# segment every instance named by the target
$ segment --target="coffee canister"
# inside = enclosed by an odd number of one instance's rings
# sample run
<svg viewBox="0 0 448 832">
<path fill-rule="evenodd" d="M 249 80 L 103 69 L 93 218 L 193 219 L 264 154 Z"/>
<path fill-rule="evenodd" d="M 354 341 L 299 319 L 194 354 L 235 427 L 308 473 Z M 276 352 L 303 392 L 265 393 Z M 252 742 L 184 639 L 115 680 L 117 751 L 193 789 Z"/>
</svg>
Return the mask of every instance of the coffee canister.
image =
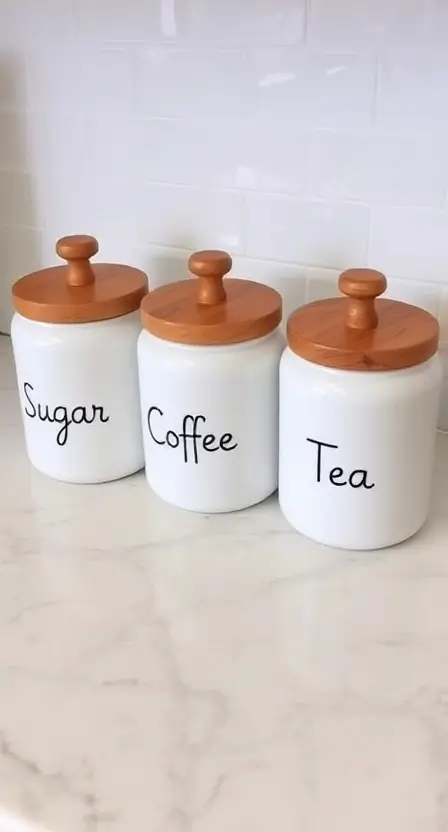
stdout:
<svg viewBox="0 0 448 832">
<path fill-rule="evenodd" d="M 141 307 L 143 329 L 138 342 L 138 356 L 146 471 L 149 484 L 161 498 L 181 508 L 203 512 L 225 512 L 244 508 L 261 501 L 276 490 L 278 481 L 278 369 L 284 341 L 279 329 L 282 305 L 280 295 L 269 286 L 242 279 L 223 279 L 233 266 L 230 255 L 219 251 L 201 251 L 190 256 L 189 269 L 196 277 L 158 288 L 146 296 Z"/>
<path fill-rule="evenodd" d="M 345 297 L 317 301 L 300 308 L 290 316 L 287 326 L 287 347 L 282 357 L 280 371 L 280 426 L 279 501 L 284 515 L 299 532 L 323 544 L 350 549 L 376 549 L 400 542 L 418 531 L 427 518 L 430 501 L 438 404 L 442 375 L 441 363 L 437 353 L 439 333 L 437 320 L 426 311 L 407 304 L 377 297 L 386 290 L 386 278 L 379 272 L 367 269 L 352 269 L 339 276 L 339 287 Z"/>
<path fill-rule="evenodd" d="M 123 265 L 92 263 L 88 260 L 98 252 L 98 243 L 94 237 L 77 235 L 63 238 L 57 242 L 56 251 L 68 263 L 21 277 L 13 286 L 12 297 L 15 310 L 11 332 L 28 456 L 32 464 L 40 471 L 59 480 L 75 483 L 96 483 L 120 478 L 141 469 L 144 463 L 138 388 L 137 341 L 140 332 L 139 305 L 147 290 L 147 277 L 142 271 Z"/>
</svg>

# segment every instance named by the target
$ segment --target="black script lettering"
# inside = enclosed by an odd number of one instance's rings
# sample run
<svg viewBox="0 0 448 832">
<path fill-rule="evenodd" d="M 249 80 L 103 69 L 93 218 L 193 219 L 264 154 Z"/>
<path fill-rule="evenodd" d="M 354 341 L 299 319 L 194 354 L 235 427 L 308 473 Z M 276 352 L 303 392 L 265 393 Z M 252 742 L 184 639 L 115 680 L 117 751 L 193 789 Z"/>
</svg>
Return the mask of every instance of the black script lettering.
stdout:
<svg viewBox="0 0 448 832">
<path fill-rule="evenodd" d="M 205 423 L 207 419 L 201 415 L 193 416 L 189 414 L 184 416 L 182 426 L 182 431 L 179 435 L 179 438 L 183 440 L 184 460 L 186 464 L 188 461 L 188 440 L 191 439 L 193 444 L 193 452 L 195 464 L 198 464 L 198 440 L 202 436 L 198 432 L 198 424 L 200 420 Z M 192 424 L 192 432 L 188 434 L 188 430 L 187 426 L 190 421 Z"/>
<path fill-rule="evenodd" d="M 163 445 L 165 444 L 165 441 L 159 441 L 155 436 L 152 429 L 151 424 L 151 418 L 153 411 L 158 412 L 163 417 L 163 412 L 157 406 L 152 406 L 148 411 L 147 417 L 148 429 L 152 439 L 156 444 Z"/>
<path fill-rule="evenodd" d="M 88 421 L 86 413 L 86 407 L 77 406 L 72 412 L 72 420 L 74 424 L 81 424 Z"/>
<path fill-rule="evenodd" d="M 330 469 L 328 476 L 329 482 L 336 487 L 342 487 L 349 485 L 353 488 L 357 489 L 362 487 L 369 490 L 375 486 L 375 483 L 368 483 L 368 471 L 365 469 L 355 469 L 348 475 L 348 481 L 338 481 L 345 476 L 343 467 L 336 466 Z M 322 448 L 328 448 L 338 450 L 340 446 L 323 442 L 309 438 L 306 438 L 308 442 L 317 445 L 316 474 L 316 482 L 321 483 L 322 467 Z"/>
<path fill-rule="evenodd" d="M 375 483 L 368 484 L 367 481 L 368 472 L 364 469 L 357 469 L 352 471 L 349 477 L 349 484 L 354 488 L 358 488 L 363 487 L 367 489 L 370 489 L 374 487 Z M 361 475 L 359 482 L 354 482 L 355 475 Z"/>
<path fill-rule="evenodd" d="M 330 472 L 329 476 L 330 482 L 334 485 L 339 486 L 343 486 L 347 485 L 347 481 L 340 482 L 335 481 L 344 475 L 343 469 L 339 467 L 334 467 Z"/>
<path fill-rule="evenodd" d="M 38 412 L 37 414 L 40 421 L 47 421 L 52 422 L 55 420 L 50 417 L 48 405 L 43 406 L 39 403 L 37 408 Z"/>
<path fill-rule="evenodd" d="M 92 405 L 93 410 L 93 414 L 94 414 L 92 421 L 94 421 L 95 416 L 98 412 L 99 416 L 100 422 L 105 423 L 107 423 L 110 419 L 110 417 L 104 415 L 104 410 L 103 406 Z"/>
<path fill-rule="evenodd" d="M 25 383 L 24 386 L 24 393 L 26 397 L 28 402 L 31 406 L 34 412 L 30 413 L 26 407 L 25 409 L 25 413 L 31 418 L 35 418 L 36 416 L 36 409 L 33 403 L 28 394 L 28 389 L 32 391 L 34 390 L 33 386 L 29 383 Z"/>
<path fill-rule="evenodd" d="M 216 441 L 216 438 L 214 434 L 206 434 L 203 439 L 203 445 L 204 449 L 210 452 L 214 452 L 220 449 L 219 445 L 212 447 Z"/>
<path fill-rule="evenodd" d="M 169 430 L 167 433 L 166 437 L 166 441 L 169 446 L 173 448 L 174 448 L 178 447 L 179 443 L 179 437 L 173 431 Z M 174 441 L 171 441 L 171 437 L 172 439 Z"/>
<path fill-rule="evenodd" d="M 160 425 L 165 413 L 158 406 L 152 406 L 148 409 L 147 418 L 148 430 L 152 440 L 157 444 L 161 446 L 167 445 L 170 449 L 182 448 L 184 462 L 198 464 L 201 450 L 211 453 L 221 450 L 227 452 L 235 449 L 239 446 L 231 433 L 225 433 L 220 437 L 210 432 L 202 433 L 199 425 L 205 426 L 207 418 L 200 414 L 195 415 L 187 414 L 182 419 L 181 429 L 178 433 L 171 428 L 167 430 Z M 154 413 L 160 417 L 157 430 L 157 436 L 154 430 Z"/>
<path fill-rule="evenodd" d="M 104 415 L 104 409 L 102 406 L 92 405 L 88 408 L 84 406 L 77 406 L 70 411 L 64 405 L 58 405 L 52 409 L 47 404 L 37 403 L 37 409 L 29 394 L 29 391 L 34 392 L 34 387 L 29 383 L 24 383 L 23 387 L 25 396 L 31 408 L 25 407 L 25 413 L 30 419 L 38 418 L 39 421 L 44 422 L 55 423 L 61 426 L 56 435 L 56 441 L 59 446 L 64 446 L 68 438 L 68 429 L 70 425 L 91 424 L 96 420 L 97 414 L 100 421 L 104 423 L 109 421 L 110 417 Z"/>
<path fill-rule="evenodd" d="M 321 465 L 322 447 L 337 449 L 339 446 L 317 441 L 307 437 L 307 441 L 314 444 L 318 445 L 317 458 L 317 482 L 321 482 Z"/>
<path fill-rule="evenodd" d="M 237 447 L 237 443 L 229 446 L 229 443 L 233 441 L 233 437 L 231 433 L 226 433 L 221 436 L 220 443 L 220 448 L 225 451 L 229 451 L 233 450 Z"/>
<path fill-rule="evenodd" d="M 56 439 L 58 445 L 63 446 L 66 444 L 68 436 L 68 428 L 72 421 L 68 419 L 67 407 L 59 406 L 54 409 L 53 416 L 53 420 L 49 416 L 49 421 L 54 421 L 62 426 L 57 434 Z"/>
</svg>

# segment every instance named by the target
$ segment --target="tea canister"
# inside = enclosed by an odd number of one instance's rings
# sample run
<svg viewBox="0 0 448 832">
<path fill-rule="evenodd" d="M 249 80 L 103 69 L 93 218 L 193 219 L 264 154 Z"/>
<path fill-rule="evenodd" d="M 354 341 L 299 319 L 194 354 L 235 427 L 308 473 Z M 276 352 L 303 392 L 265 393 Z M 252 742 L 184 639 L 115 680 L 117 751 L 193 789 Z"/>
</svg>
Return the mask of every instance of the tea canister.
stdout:
<svg viewBox="0 0 448 832">
<path fill-rule="evenodd" d="M 148 481 L 155 493 L 165 500 L 181 508 L 208 513 L 233 511 L 260 502 L 276 490 L 278 481 L 278 369 L 284 341 L 279 329 L 282 306 L 280 294 L 268 286 L 243 279 L 223 279 L 233 266 L 230 255 L 219 251 L 200 251 L 189 258 L 189 270 L 198 280 L 189 279 L 154 289 L 142 302 L 141 311 L 143 328 L 138 343 L 138 356 L 146 472 Z"/>
<path fill-rule="evenodd" d="M 296 310 L 287 322 L 287 347 L 282 357 L 280 369 L 280 419 L 279 502 L 285 517 L 301 533 L 323 544 L 350 549 L 377 549 L 403 541 L 418 531 L 427 518 L 430 500 L 439 393 L 442 379 L 441 363 L 437 353 L 439 332 L 437 320 L 426 311 L 407 304 L 386 299 L 375 299 L 386 290 L 386 278 L 379 272 L 368 269 L 352 269 L 339 276 L 339 287 L 345 297 L 317 301 Z"/>
<path fill-rule="evenodd" d="M 123 477 L 142 468 L 144 463 L 138 388 L 137 341 L 140 332 L 139 305 L 147 290 L 147 277 L 142 271 L 123 265 L 90 263 L 90 258 L 98 252 L 98 243 L 94 237 L 78 235 L 62 238 L 57 242 L 56 251 L 68 263 L 27 275 L 15 282 L 11 291 L 15 312 L 11 332 L 28 457 L 36 469 L 56 479 L 74 483 L 98 483 Z"/>
</svg>

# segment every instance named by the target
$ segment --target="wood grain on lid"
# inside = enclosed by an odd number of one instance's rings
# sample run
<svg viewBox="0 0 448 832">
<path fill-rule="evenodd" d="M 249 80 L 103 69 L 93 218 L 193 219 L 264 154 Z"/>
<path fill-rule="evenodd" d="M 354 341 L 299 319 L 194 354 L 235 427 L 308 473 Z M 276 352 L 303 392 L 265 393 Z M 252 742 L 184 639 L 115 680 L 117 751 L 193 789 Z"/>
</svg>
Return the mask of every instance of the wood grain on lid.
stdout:
<svg viewBox="0 0 448 832">
<path fill-rule="evenodd" d="M 345 297 L 322 300 L 301 307 L 289 317 L 287 325 L 287 340 L 292 351 L 313 363 L 341 369 L 364 371 L 384 371 L 401 369 L 422 363 L 427 360 L 438 350 L 439 326 L 435 317 L 422 309 L 402 302 L 377 298 L 387 287 L 386 276 L 372 269 L 351 269 L 341 274 L 338 285 Z"/>
<path fill-rule="evenodd" d="M 263 284 L 241 279 L 223 279 L 232 267 L 232 259 L 227 253 L 213 250 L 196 252 L 189 257 L 189 270 L 198 280 L 189 279 L 160 287 L 147 295 L 141 305 L 142 326 L 161 339 L 185 344 L 212 345 L 238 343 L 262 337 L 276 328 L 281 321 L 282 303 L 280 295 L 273 289 Z"/>
<path fill-rule="evenodd" d="M 97 321 L 118 317 L 138 309 L 141 301 L 148 290 L 147 275 L 138 269 L 124 265 L 90 263 L 90 259 L 98 252 L 98 243 L 95 238 L 84 235 L 74 235 L 58 239 L 56 250 L 59 256 L 67 261 L 67 265 L 48 268 L 27 275 L 15 282 L 12 288 L 12 297 L 15 310 L 23 316 L 33 320 L 51 323 L 76 323 Z"/>
</svg>

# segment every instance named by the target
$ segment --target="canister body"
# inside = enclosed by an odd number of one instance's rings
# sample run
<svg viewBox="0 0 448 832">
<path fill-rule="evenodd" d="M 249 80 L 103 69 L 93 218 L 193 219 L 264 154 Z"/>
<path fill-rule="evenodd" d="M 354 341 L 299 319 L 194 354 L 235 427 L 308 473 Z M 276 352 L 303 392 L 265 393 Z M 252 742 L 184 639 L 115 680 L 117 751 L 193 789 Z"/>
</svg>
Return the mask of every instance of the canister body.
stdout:
<svg viewBox="0 0 448 832">
<path fill-rule="evenodd" d="M 147 480 L 157 495 L 180 508 L 203 512 L 226 512 L 240 509 L 262 501 L 277 489 L 278 478 L 278 369 L 284 341 L 278 329 L 262 338 L 233 345 L 205 346 L 186 345 L 163 340 L 143 330 L 138 342 L 138 356 L 143 434 Z"/>
<path fill-rule="evenodd" d="M 302 359 L 287 348 L 282 357 L 280 369 L 280 412 L 279 501 L 285 517 L 301 533 L 323 544 L 350 549 L 375 549 L 395 544 L 415 534 L 426 520 L 430 501 L 439 394 L 442 377 L 441 363 L 437 354 L 421 365 L 390 372 L 358 372 L 317 365 Z"/>
<path fill-rule="evenodd" d="M 41 472 L 59 480 L 75 483 L 99 483 L 126 476 L 142 468 L 144 463 L 140 415 L 136 348 L 140 327 L 138 311 L 109 320 L 73 324 L 45 323 L 27 319 L 16 313 L 13 319 L 11 332 L 28 456 L 32 464 Z"/>
</svg>

